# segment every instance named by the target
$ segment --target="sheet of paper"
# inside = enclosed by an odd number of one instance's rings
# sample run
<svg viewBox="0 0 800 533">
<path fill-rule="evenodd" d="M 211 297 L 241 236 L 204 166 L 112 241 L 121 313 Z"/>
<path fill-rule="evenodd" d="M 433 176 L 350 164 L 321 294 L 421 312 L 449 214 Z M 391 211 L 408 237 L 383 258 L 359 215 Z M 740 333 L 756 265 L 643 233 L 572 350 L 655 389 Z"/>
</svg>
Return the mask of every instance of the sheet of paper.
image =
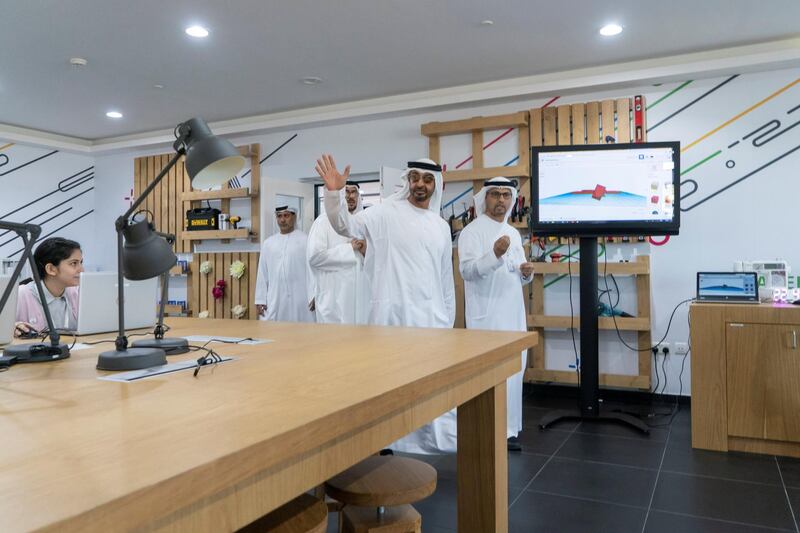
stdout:
<svg viewBox="0 0 800 533">
<path fill-rule="evenodd" d="M 187 361 L 177 362 L 141 370 L 132 371 L 120 373 L 99 377 L 97 379 L 118 382 L 131 382 L 162 375 L 197 368 L 197 360 L 189 360 Z M 201 367 L 201 372 L 214 366 L 214 363 L 210 363 Z M 222 361 L 216 362 L 218 363 L 235 360 L 231 357 L 222 357 Z"/>
<path fill-rule="evenodd" d="M 215 342 L 222 343 L 229 343 L 245 345 L 255 345 L 273 342 L 271 339 L 259 339 L 236 337 L 212 336 L 193 335 L 191 336 L 184 337 L 187 341 L 197 343 Z"/>
<path fill-rule="evenodd" d="M 70 351 L 76 351 L 88 349 L 92 347 L 91 345 L 83 343 L 76 343 L 72 346 L 70 346 Z"/>
</svg>

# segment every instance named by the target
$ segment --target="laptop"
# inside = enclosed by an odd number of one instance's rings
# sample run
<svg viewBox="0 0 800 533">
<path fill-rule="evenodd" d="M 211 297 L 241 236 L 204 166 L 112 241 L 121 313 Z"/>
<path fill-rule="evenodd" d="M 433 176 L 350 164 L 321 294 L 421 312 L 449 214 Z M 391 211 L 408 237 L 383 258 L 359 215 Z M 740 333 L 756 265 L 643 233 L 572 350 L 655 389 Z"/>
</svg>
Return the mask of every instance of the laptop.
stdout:
<svg viewBox="0 0 800 533">
<path fill-rule="evenodd" d="M 0 347 L 6 346 L 12 342 L 14 333 L 16 317 L 18 288 L 11 292 L 5 307 L 0 312 Z M 0 276 L 0 299 L 12 277 L 10 276 Z"/>
<path fill-rule="evenodd" d="M 735 303 L 758 304 L 759 299 L 757 273 L 753 272 L 697 272 L 697 295 L 696 300 L 700 302 L 721 303 Z"/>
<path fill-rule="evenodd" d="M 116 272 L 83 272 L 81 275 L 77 330 L 77 335 L 86 335 L 118 331 L 118 289 Z M 138 281 L 124 280 L 125 314 L 125 329 L 153 328 L 157 320 L 158 276 L 147 280 Z"/>
</svg>

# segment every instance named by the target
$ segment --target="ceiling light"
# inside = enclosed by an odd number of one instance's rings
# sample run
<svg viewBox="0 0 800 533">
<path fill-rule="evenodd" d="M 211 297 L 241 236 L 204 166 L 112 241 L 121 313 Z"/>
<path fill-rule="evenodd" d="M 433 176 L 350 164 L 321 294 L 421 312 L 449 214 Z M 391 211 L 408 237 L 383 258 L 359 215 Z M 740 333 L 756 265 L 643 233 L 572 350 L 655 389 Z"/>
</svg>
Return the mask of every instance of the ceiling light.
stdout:
<svg viewBox="0 0 800 533">
<path fill-rule="evenodd" d="M 185 29 L 185 32 L 189 35 L 193 37 L 200 38 L 204 38 L 209 35 L 209 31 L 205 28 L 201 26 L 192 26 Z"/>
<path fill-rule="evenodd" d="M 123 117 L 122 113 L 118 111 L 110 111 L 106 113 L 106 116 L 110 118 L 118 119 Z"/>
<path fill-rule="evenodd" d="M 615 24 L 609 24 L 602 27 L 599 31 L 600 34 L 604 36 L 614 36 L 620 34 L 623 30 L 622 26 Z"/>
<path fill-rule="evenodd" d="M 494 21 L 489 19 L 485 19 L 487 20 L 482 20 L 480 23 L 480 25 L 485 26 L 492 26 L 494 23 Z"/>
<path fill-rule="evenodd" d="M 75 67 L 84 67 L 88 65 L 88 61 L 86 59 L 78 57 L 74 57 L 69 59 L 70 66 L 71 65 Z"/>
<path fill-rule="evenodd" d="M 165 85 L 161 84 L 155 84 L 153 87 L 156 89 L 164 89 L 165 87 Z"/>
<path fill-rule="evenodd" d="M 303 84 L 308 85 L 318 85 L 322 83 L 322 78 L 314 76 L 308 76 L 310 77 L 305 77 L 301 80 Z"/>
</svg>

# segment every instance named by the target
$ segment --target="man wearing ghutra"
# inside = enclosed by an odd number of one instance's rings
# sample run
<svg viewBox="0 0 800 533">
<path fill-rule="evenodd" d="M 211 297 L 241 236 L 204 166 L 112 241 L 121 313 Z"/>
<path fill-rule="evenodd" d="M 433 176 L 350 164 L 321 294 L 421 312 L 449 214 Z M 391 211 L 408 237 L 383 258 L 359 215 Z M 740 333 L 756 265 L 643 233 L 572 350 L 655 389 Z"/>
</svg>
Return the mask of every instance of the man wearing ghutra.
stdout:
<svg viewBox="0 0 800 533">
<path fill-rule="evenodd" d="M 276 220 L 280 232 L 265 240 L 261 249 L 256 282 L 255 301 L 260 319 L 273 321 L 314 322 L 313 307 L 307 297 L 307 266 L 306 253 L 307 235 L 296 228 L 297 209 L 286 206 L 276 207 Z"/>
<path fill-rule="evenodd" d="M 338 234 L 348 238 L 366 240 L 366 251 L 364 269 L 369 280 L 371 306 L 368 321 L 370 325 L 452 328 L 455 317 L 455 297 L 452 267 L 452 245 L 449 227 L 439 214 L 443 187 L 441 167 L 429 159 L 411 161 L 402 176 L 403 188 L 379 205 L 353 215 L 349 214 L 345 200 L 344 190 L 350 167 L 340 174 L 331 155 L 324 155 L 317 161 L 316 170 L 325 183 L 325 210 L 331 225 Z M 456 417 L 454 409 L 391 445 L 391 449 L 413 453 L 431 453 L 454 452 L 456 448 Z"/>
<path fill-rule="evenodd" d="M 314 299 L 317 323 L 366 324 L 369 311 L 369 287 L 363 268 L 364 257 L 366 252 L 366 240 L 342 237 L 334 230 L 329 221 L 327 215 L 323 213 L 314 222 L 308 236 L 307 256 L 311 277 L 309 291 L 309 299 Z M 363 210 L 359 184 L 348 180 L 345 187 L 345 197 L 349 214 L 354 215 Z"/>
<path fill-rule="evenodd" d="M 465 316 L 467 329 L 526 331 L 527 327 L 525 304 L 522 287 L 532 280 L 533 264 L 527 261 L 519 232 L 507 222 L 517 195 L 515 183 L 505 178 L 500 177 L 484 182 L 483 188 L 474 197 L 474 204 L 478 217 L 461 231 L 458 241 L 460 270 L 465 285 Z M 522 352 L 522 370 L 507 380 L 507 433 L 509 450 L 516 451 L 522 450 L 517 437 L 522 428 L 522 384 L 526 358 Z"/>
</svg>

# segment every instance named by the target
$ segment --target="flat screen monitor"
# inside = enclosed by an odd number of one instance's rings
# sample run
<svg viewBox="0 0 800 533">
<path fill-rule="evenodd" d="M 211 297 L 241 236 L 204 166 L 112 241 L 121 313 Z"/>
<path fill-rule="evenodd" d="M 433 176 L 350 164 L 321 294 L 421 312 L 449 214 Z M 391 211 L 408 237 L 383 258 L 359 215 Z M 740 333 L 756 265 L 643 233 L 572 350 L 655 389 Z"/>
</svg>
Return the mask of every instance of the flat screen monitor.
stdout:
<svg viewBox="0 0 800 533">
<path fill-rule="evenodd" d="M 655 142 L 651 143 L 532 147 L 531 164 L 532 230 L 539 235 L 599 236 L 618 235 L 677 235 L 680 223 L 679 166 L 680 148 L 679 142 Z"/>
</svg>

